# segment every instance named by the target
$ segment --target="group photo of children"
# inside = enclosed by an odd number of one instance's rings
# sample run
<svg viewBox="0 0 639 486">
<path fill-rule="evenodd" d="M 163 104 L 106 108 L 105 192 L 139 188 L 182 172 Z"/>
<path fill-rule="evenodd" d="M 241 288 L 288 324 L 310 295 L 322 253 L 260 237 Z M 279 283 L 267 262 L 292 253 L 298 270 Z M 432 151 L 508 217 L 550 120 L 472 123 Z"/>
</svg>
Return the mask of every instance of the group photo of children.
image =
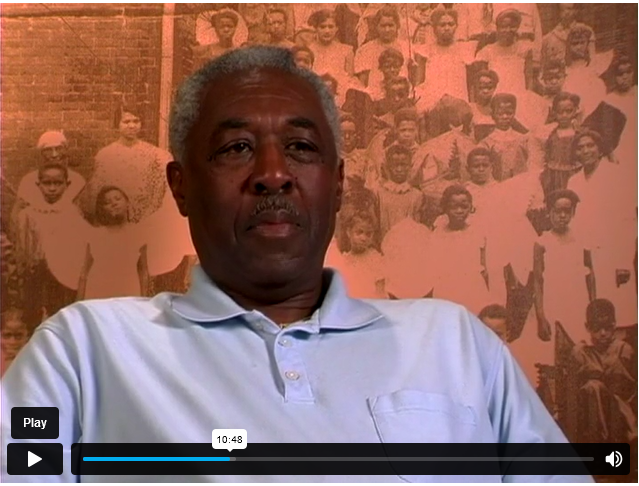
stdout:
<svg viewBox="0 0 639 486">
<path fill-rule="evenodd" d="M 290 49 L 298 67 L 316 72 L 332 92 L 340 112 L 345 182 L 342 206 L 325 265 L 340 271 L 352 297 L 368 299 L 446 299 L 465 306 L 507 343 L 539 395 L 572 442 L 637 442 L 637 8 L 611 26 L 597 19 L 596 4 L 317 4 L 195 4 L 175 15 L 181 32 L 172 56 L 192 71 L 232 49 L 261 43 Z M 11 206 L 2 214 L 2 365 L 4 371 L 40 322 L 77 300 L 126 296 L 151 296 L 164 291 L 185 292 L 196 259 L 186 220 L 178 214 L 165 178 L 166 165 L 174 159 L 160 140 L 141 137 L 149 113 L 124 100 L 112 106 L 112 143 L 96 148 L 83 175 L 68 163 L 77 144 L 59 124 L 32 136 L 32 149 L 39 161 L 12 181 L 3 175 L 3 194 L 11 194 Z"/>
</svg>

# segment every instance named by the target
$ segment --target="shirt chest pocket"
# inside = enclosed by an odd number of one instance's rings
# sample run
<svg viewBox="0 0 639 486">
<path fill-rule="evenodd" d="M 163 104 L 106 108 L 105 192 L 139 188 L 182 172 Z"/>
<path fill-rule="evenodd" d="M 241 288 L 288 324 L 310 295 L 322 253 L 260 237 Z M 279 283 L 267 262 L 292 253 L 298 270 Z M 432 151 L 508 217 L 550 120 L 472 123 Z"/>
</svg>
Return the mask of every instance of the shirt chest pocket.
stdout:
<svg viewBox="0 0 639 486">
<path fill-rule="evenodd" d="M 446 395 L 412 390 L 400 390 L 395 392 L 368 399 L 369 408 L 381 441 L 387 443 L 465 443 L 472 442 L 476 428 L 476 417 L 473 408 L 456 402 Z"/>
<path fill-rule="evenodd" d="M 400 390 L 395 392 L 368 399 L 368 404 L 380 441 L 384 443 L 467 443 L 476 442 L 477 419 L 473 408 L 456 402 L 446 395 L 412 390 Z M 451 481 L 455 482 L 460 478 L 442 476 L 410 475 L 398 474 L 401 479 L 408 482 L 432 482 Z"/>
</svg>

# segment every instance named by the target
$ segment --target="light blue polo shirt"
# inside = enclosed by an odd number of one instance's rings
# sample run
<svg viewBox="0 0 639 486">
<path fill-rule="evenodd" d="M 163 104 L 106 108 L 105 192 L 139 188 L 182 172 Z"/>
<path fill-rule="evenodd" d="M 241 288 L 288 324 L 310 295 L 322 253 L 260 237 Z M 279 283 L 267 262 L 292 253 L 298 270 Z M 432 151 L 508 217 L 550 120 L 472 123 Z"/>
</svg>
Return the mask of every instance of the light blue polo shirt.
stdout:
<svg viewBox="0 0 639 486">
<path fill-rule="evenodd" d="M 360 300 L 348 298 L 342 278 L 334 270 L 324 270 L 330 284 L 321 307 L 310 318 L 282 329 L 259 312 L 244 310 L 213 284 L 200 267 L 194 268 L 191 289 L 186 295 L 163 293 L 151 298 L 121 298 L 74 303 L 42 324 L 5 374 L 2 384 L 3 481 L 78 481 L 89 482 L 134 481 L 279 481 L 401 482 L 406 481 L 591 481 L 591 477 L 365 476 L 188 476 L 178 477 L 72 476 L 69 450 L 73 443 L 210 443 L 213 428 L 246 429 L 249 443 L 326 443 L 433 442 L 494 443 L 563 442 L 567 441 L 501 340 L 461 306 L 440 300 Z M 62 442 L 65 452 L 63 476 L 7 476 L 5 447 L 10 441 L 10 409 L 16 406 L 58 407 L 60 414 L 60 439 L 41 442 Z"/>
</svg>

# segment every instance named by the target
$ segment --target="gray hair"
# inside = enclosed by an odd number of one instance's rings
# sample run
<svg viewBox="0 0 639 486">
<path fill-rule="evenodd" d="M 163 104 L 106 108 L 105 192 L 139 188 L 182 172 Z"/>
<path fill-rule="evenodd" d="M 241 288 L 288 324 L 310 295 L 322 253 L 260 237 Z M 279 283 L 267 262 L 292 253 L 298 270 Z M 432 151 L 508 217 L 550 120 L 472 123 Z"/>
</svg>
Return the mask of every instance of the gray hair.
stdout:
<svg viewBox="0 0 639 486">
<path fill-rule="evenodd" d="M 338 155 L 341 141 L 339 118 L 339 113 L 332 95 L 320 77 L 311 71 L 297 67 L 291 51 L 284 48 L 269 46 L 252 46 L 244 48 L 235 49 L 207 63 L 200 69 L 186 79 L 180 87 L 172 107 L 169 124 L 169 139 L 170 149 L 174 157 L 181 163 L 185 162 L 187 153 L 186 148 L 186 140 L 200 114 L 202 93 L 209 84 L 222 76 L 239 72 L 262 68 L 276 68 L 293 75 L 308 82 L 317 93 L 333 136 Z"/>
</svg>

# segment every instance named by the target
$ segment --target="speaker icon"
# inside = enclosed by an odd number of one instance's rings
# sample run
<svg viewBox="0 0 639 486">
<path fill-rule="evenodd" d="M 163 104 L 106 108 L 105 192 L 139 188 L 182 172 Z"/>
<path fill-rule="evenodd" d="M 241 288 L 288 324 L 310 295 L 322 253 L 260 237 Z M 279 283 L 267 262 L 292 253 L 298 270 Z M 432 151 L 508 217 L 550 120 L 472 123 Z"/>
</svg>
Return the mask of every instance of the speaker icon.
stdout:
<svg viewBox="0 0 639 486">
<path fill-rule="evenodd" d="M 605 458 L 606 462 L 610 464 L 611 466 L 616 467 L 620 466 L 622 462 L 622 455 L 621 453 L 617 451 L 613 451 Z"/>
</svg>

